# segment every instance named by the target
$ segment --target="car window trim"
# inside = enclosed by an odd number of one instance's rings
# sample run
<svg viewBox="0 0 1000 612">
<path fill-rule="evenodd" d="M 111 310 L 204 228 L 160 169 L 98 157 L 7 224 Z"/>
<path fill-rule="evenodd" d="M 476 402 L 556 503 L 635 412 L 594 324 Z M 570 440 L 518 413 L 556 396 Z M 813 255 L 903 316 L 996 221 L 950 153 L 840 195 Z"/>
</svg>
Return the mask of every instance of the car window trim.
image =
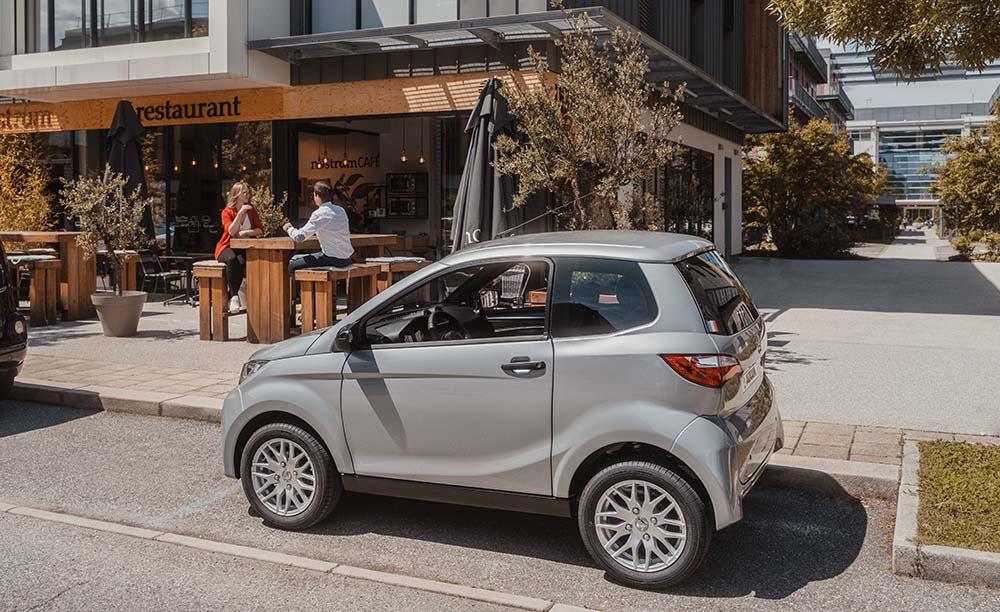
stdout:
<svg viewBox="0 0 1000 612">
<path fill-rule="evenodd" d="M 536 336 L 525 336 L 508 338 L 468 339 L 449 341 L 438 341 L 403 343 L 381 344 L 374 345 L 367 343 L 358 350 L 373 350 L 377 348 L 395 348 L 476 344 L 518 341 L 525 339 L 530 339 L 534 341 L 551 339 L 551 302 L 553 295 L 553 286 L 555 270 L 555 263 L 552 257 L 538 256 L 521 256 L 513 257 L 497 256 L 471 262 L 457 266 L 449 266 L 424 280 L 423 284 L 434 282 L 442 276 L 455 272 L 459 272 L 467 268 L 506 262 L 514 263 L 543 262 L 548 266 L 548 271 L 544 326 L 544 333 Z M 375 309 L 363 317 L 355 324 L 363 332 L 369 320 L 382 310 Z M 420 285 L 416 285 L 411 289 L 415 289 Z"/>
</svg>

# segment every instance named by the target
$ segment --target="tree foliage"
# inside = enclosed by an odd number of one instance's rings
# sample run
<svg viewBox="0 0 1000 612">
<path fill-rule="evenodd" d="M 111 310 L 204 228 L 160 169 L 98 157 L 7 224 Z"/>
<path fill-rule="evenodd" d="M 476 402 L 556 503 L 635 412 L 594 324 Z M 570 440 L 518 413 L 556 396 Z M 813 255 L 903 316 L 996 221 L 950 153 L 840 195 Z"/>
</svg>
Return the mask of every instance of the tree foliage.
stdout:
<svg viewBox="0 0 1000 612">
<path fill-rule="evenodd" d="M 935 184 L 935 190 L 941 201 L 949 223 L 966 232 L 976 230 L 1000 229 L 1000 104 L 993 111 L 997 118 L 989 123 L 984 130 L 976 130 L 965 136 L 950 140 L 942 146 L 942 152 L 952 155 L 939 170 L 939 177 Z"/>
<path fill-rule="evenodd" d="M 108 165 L 104 177 L 79 178 L 74 181 L 66 181 L 60 195 L 62 203 L 68 214 L 78 217 L 81 234 L 76 241 L 83 249 L 87 257 L 94 257 L 100 248 L 106 248 L 118 294 L 122 293 L 121 273 L 124 267 L 124 251 L 134 251 L 145 247 L 148 241 L 141 223 L 144 208 L 150 204 L 152 198 L 141 198 L 139 189 L 127 194 L 125 188 L 127 181 L 122 174 L 111 171 Z"/>
<path fill-rule="evenodd" d="M 915 77 L 927 70 L 939 71 L 947 61 L 981 70 L 992 60 L 1000 59 L 1000 0 L 771 0 L 770 9 L 781 17 L 788 28 L 808 35 L 827 38 L 841 44 L 855 44 L 874 52 L 873 62 L 880 68 L 894 72 L 903 77 Z"/>
<path fill-rule="evenodd" d="M 558 79 L 552 79 L 546 59 L 532 49 L 531 56 L 540 85 L 515 84 L 504 89 L 518 123 L 519 137 L 500 136 L 494 144 L 499 156 L 495 165 L 497 172 L 518 178 L 514 206 L 520 206 L 534 193 L 547 189 L 561 201 L 557 207 L 571 229 L 648 228 L 656 224 L 656 215 L 650 199 L 627 188 L 651 176 L 654 169 L 665 164 L 677 146 L 667 138 L 681 118 L 674 96 L 665 84 L 661 94 L 645 79 L 650 63 L 636 36 L 619 29 L 613 32 L 608 43 L 597 41 L 586 13 L 568 17 L 572 27 L 558 44 L 561 51 L 561 72 Z"/>
<path fill-rule="evenodd" d="M 871 206 L 871 202 L 881 193 L 885 183 L 885 170 L 875 165 L 868 154 L 852 154 L 846 135 L 834 133 L 832 124 L 827 121 L 813 119 L 804 126 L 793 124 L 787 132 L 751 136 L 747 138 L 743 175 L 744 204 L 749 218 L 755 218 L 765 225 L 780 255 L 794 257 L 831 257 L 843 254 L 850 246 L 851 240 L 842 227 L 848 215 L 862 216 Z"/>
<path fill-rule="evenodd" d="M 283 192 L 281 198 L 276 198 L 272 193 L 269 185 L 258 185 L 250 188 L 250 203 L 257 212 L 261 222 L 264 236 L 272 236 L 280 229 L 287 220 L 285 213 L 288 196 L 287 192 Z"/>
<path fill-rule="evenodd" d="M 44 147 L 39 134 L 0 134 L 0 231 L 42 231 L 51 229 L 53 215 L 48 188 L 51 178 Z"/>
</svg>

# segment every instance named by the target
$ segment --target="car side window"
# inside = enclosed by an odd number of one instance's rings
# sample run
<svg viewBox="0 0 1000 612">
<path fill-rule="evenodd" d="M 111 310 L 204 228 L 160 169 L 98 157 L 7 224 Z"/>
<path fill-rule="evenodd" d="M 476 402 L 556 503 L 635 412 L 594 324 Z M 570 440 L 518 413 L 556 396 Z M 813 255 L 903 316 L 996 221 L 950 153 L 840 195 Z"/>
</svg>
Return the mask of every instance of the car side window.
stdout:
<svg viewBox="0 0 1000 612">
<path fill-rule="evenodd" d="M 546 335 L 549 264 L 544 261 L 499 261 L 468 266 L 446 272 L 420 284 L 371 316 L 365 324 L 365 337 L 370 345 L 428 342 L 438 342 L 542 336 Z"/>
<path fill-rule="evenodd" d="M 617 260 L 589 258 L 560 258 L 556 264 L 551 324 L 553 336 L 562 337 L 608 334 L 640 326 L 653 320 L 657 313 L 656 303 L 642 270 L 637 263 Z"/>
</svg>

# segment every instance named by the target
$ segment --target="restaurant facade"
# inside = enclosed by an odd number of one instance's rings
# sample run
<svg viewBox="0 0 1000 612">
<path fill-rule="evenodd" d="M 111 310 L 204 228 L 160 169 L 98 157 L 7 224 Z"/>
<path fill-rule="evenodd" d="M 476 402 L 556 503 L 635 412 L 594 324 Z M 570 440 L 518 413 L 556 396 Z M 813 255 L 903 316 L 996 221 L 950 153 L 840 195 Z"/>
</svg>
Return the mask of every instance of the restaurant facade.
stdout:
<svg viewBox="0 0 1000 612">
<path fill-rule="evenodd" d="M 0 0 L 0 96 L 0 133 L 34 133 L 44 143 L 55 189 L 59 179 L 100 172 L 106 159 L 105 137 L 118 101 L 129 99 L 147 129 L 142 144 L 146 181 L 154 201 L 154 226 L 165 251 L 191 253 L 210 252 L 219 234 L 219 215 L 228 186 L 241 179 L 288 195 L 288 217 L 294 221 L 308 217 L 310 184 L 325 179 L 334 186 L 339 202 L 352 210 L 357 232 L 402 234 L 424 255 L 440 256 L 450 244 L 450 218 L 468 146 L 465 124 L 483 83 L 491 76 L 533 84 L 529 47 L 542 52 L 558 79 L 558 48 L 552 43 L 569 25 L 545 0 L 222 0 L 209 2 L 137 0 L 62 2 L 51 0 Z M 683 123 L 675 130 L 683 152 L 642 186 L 663 205 L 668 230 L 704 235 L 728 255 L 741 252 L 740 150 L 745 134 L 784 129 L 786 122 L 785 37 L 763 2 L 748 0 L 681 0 L 669 2 L 633 1 L 566 3 L 587 9 L 598 35 L 622 26 L 638 34 L 651 59 L 651 81 L 687 84 Z M 555 229 L 553 218 L 544 216 L 530 230 Z M 549 204 L 543 196 L 531 204 L 543 213 Z"/>
</svg>

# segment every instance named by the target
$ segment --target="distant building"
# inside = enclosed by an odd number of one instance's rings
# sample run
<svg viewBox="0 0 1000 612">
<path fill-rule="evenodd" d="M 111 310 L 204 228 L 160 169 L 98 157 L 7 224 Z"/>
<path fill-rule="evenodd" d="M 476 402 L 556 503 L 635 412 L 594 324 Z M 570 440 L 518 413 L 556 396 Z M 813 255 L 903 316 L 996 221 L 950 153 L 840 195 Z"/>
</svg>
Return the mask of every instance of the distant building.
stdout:
<svg viewBox="0 0 1000 612">
<path fill-rule="evenodd" d="M 827 65 L 827 82 L 816 86 L 816 99 L 825 110 L 827 119 L 833 124 L 836 131 L 841 132 L 846 130 L 847 122 L 855 118 L 855 108 L 833 64 L 830 60 L 832 53 L 829 49 L 822 49 L 821 52 Z"/>
<path fill-rule="evenodd" d="M 828 65 L 826 59 L 816 45 L 815 39 L 789 31 L 788 38 L 789 51 L 788 58 L 788 88 L 789 102 L 792 109 L 792 119 L 803 125 L 811 119 L 825 119 L 827 112 L 817 99 L 817 87 L 828 83 Z"/>
<path fill-rule="evenodd" d="M 934 194 L 932 187 L 937 178 L 937 170 L 948 158 L 940 149 L 947 139 L 964 135 L 983 128 L 993 118 L 991 112 L 995 104 L 1000 101 L 1000 86 L 988 98 L 970 102 L 957 100 L 968 95 L 967 87 L 956 86 L 945 92 L 939 91 L 934 103 L 921 103 L 923 97 L 915 96 L 905 104 L 878 102 L 878 96 L 866 97 L 854 96 L 858 104 L 852 120 L 846 122 L 855 153 L 866 152 L 886 167 L 888 174 L 886 189 L 875 203 L 884 206 L 893 205 L 903 209 L 903 214 L 913 219 L 919 217 L 940 219 L 940 202 Z M 870 93 L 885 88 L 897 88 L 900 82 L 871 66 L 870 55 L 863 51 L 830 55 L 831 74 L 843 88 L 855 91 L 866 90 Z M 918 81 L 964 82 L 968 79 L 1000 76 L 991 65 L 984 74 L 951 65 L 942 74 L 921 76 Z M 955 102 L 940 102 L 949 97 Z"/>
</svg>

